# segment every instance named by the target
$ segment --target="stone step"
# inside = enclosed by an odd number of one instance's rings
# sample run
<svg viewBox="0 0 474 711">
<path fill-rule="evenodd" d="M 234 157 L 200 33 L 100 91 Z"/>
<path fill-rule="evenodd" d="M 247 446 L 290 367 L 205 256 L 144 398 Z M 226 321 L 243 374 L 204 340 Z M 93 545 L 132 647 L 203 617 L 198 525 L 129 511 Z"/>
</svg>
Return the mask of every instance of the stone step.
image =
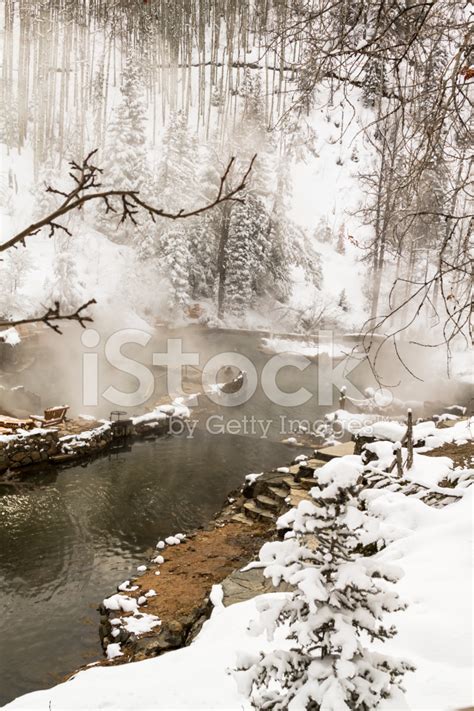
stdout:
<svg viewBox="0 0 474 711">
<path fill-rule="evenodd" d="M 354 454 L 355 443 L 351 441 L 344 443 L 320 449 L 315 451 L 315 455 L 316 459 L 324 461 L 329 461 L 333 459 L 348 455 Z"/>
<path fill-rule="evenodd" d="M 281 506 L 281 502 L 280 502 L 274 498 L 272 498 L 263 494 L 261 494 L 256 497 L 256 501 L 262 508 L 271 510 L 272 511 L 278 511 Z"/>
<path fill-rule="evenodd" d="M 266 593 L 283 592 L 287 592 L 293 589 L 288 583 L 284 582 L 280 583 L 277 587 L 274 587 L 271 579 L 264 577 L 262 568 L 253 568 L 245 571 L 239 570 L 234 571 L 222 581 L 222 587 L 224 595 L 223 603 L 226 607 L 230 605 L 254 598 L 259 595 Z"/>
<path fill-rule="evenodd" d="M 304 464 L 305 464 L 314 471 L 315 470 L 320 468 L 324 466 L 325 462 L 317 458 L 312 458 L 306 461 L 306 463 L 302 463 L 300 466 L 304 466 Z"/>
<path fill-rule="evenodd" d="M 308 461 L 300 464 L 299 470 L 295 478 L 304 477 L 314 477 L 314 472 L 322 467 L 326 463 L 322 460 L 308 460 Z"/>
<path fill-rule="evenodd" d="M 301 478 L 313 478 L 314 474 L 314 469 L 307 466 L 302 466 L 299 471 L 295 476 L 295 481 L 300 481 Z"/>
<path fill-rule="evenodd" d="M 294 475 L 299 471 L 300 465 L 299 463 L 292 465 L 288 468 L 289 470 L 289 474 Z"/>
<path fill-rule="evenodd" d="M 254 501 L 250 501 L 245 503 L 243 508 L 245 512 L 249 517 L 254 519 L 263 521 L 267 523 L 274 522 L 276 521 L 276 515 L 265 509 L 260 508 Z"/>
<path fill-rule="evenodd" d="M 269 486 L 267 490 L 269 496 L 273 497 L 277 502 L 283 503 L 288 496 L 290 490 L 286 488 L 275 486 Z"/>
<path fill-rule="evenodd" d="M 290 505 L 295 508 L 299 503 L 304 500 L 308 500 L 312 501 L 312 498 L 307 490 L 302 488 L 292 488 L 290 496 Z"/>
<path fill-rule="evenodd" d="M 238 513 L 231 517 L 232 521 L 250 526 L 254 525 L 254 521 L 250 519 L 249 518 L 249 517 L 242 513 Z"/>
<path fill-rule="evenodd" d="M 302 477 L 298 479 L 298 484 L 299 482 L 300 486 L 308 490 L 312 488 L 317 484 L 317 480 L 315 478 L 309 477 Z"/>
</svg>

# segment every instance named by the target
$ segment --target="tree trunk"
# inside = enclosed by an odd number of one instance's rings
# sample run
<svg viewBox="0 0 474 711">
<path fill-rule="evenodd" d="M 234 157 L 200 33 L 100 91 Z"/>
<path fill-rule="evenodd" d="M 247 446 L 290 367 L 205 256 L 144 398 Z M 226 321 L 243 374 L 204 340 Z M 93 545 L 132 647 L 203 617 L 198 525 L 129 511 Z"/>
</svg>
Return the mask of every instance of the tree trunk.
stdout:
<svg viewBox="0 0 474 711">
<path fill-rule="evenodd" d="M 226 270 L 226 249 L 229 236 L 230 210 L 228 206 L 224 205 L 222 208 L 222 217 L 218 250 L 217 264 L 218 286 L 217 296 L 218 316 L 220 319 L 225 315 L 225 292 Z"/>
</svg>

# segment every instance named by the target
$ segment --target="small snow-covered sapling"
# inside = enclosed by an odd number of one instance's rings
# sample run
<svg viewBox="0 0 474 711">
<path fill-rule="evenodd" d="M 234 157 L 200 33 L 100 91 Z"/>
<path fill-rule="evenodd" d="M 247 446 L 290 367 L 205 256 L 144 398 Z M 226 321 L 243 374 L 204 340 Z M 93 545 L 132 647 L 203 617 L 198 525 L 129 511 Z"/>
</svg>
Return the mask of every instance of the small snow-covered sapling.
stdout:
<svg viewBox="0 0 474 711">
<path fill-rule="evenodd" d="M 363 557 L 359 554 L 368 524 L 374 529 L 374 519 L 358 507 L 360 467 L 336 460 L 319 469 L 317 485 L 310 491 L 316 502 L 304 501 L 280 518 L 279 525 L 293 530 L 294 537 L 263 545 L 260 554 L 261 561 L 267 564 L 264 573 L 276 586 L 283 580 L 295 588 L 293 595 L 275 600 L 267 598 L 259 602 L 260 618 L 251 628 L 257 635 L 264 631 L 271 640 L 277 627 L 284 625 L 286 639 L 291 643 L 267 653 L 241 656 L 234 674 L 241 692 L 248 697 L 255 708 L 282 710 L 309 709 L 331 711 L 367 711 L 378 708 L 381 700 L 390 697 L 401 685 L 404 673 L 414 668 L 408 663 L 368 649 L 367 641 L 384 641 L 396 635 L 396 628 L 384 624 L 384 614 L 406 609 L 392 588 L 401 573 L 395 568 L 384 564 L 373 557 Z"/>
</svg>

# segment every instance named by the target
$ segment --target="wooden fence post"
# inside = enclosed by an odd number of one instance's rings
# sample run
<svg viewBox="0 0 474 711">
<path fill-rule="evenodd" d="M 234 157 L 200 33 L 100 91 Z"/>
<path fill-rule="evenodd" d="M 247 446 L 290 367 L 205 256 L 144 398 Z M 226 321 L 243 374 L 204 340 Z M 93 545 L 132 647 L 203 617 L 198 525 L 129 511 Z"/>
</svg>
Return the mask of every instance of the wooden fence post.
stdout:
<svg viewBox="0 0 474 711">
<path fill-rule="evenodd" d="M 402 443 L 398 442 L 394 444 L 393 450 L 394 448 L 395 458 L 398 478 L 403 478 L 402 449 L 401 444 Z"/>
<path fill-rule="evenodd" d="M 345 410 L 346 391 L 346 387 L 344 385 L 340 390 L 339 405 L 339 409 Z"/>
<path fill-rule="evenodd" d="M 407 415 L 407 431 L 406 435 L 407 445 L 407 469 L 411 469 L 413 465 L 413 421 L 412 410 L 408 408 Z"/>
</svg>

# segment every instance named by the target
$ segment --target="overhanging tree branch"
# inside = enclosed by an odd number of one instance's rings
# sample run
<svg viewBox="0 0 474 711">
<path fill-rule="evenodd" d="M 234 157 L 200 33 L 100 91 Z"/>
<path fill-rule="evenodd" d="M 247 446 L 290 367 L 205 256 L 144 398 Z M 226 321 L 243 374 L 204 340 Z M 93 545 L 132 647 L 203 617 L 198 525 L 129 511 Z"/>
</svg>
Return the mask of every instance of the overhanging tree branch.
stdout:
<svg viewBox="0 0 474 711">
<path fill-rule="evenodd" d="M 61 312 L 60 303 L 56 301 L 53 307 L 49 307 L 43 315 L 38 317 L 27 318 L 9 321 L 0 321 L 0 329 L 5 329 L 28 324 L 43 323 L 57 333 L 62 334 L 60 328 L 57 323 L 59 321 L 74 321 L 78 323 L 84 328 L 86 323 L 94 321 L 92 317 L 84 313 L 88 307 L 97 303 L 95 299 L 91 299 L 79 307 L 74 312 L 67 314 Z"/>
<path fill-rule="evenodd" d="M 37 234 L 45 227 L 50 227 L 49 237 L 53 236 L 58 229 L 71 234 L 66 227 L 56 221 L 73 210 L 80 209 L 90 201 L 103 201 L 106 208 L 106 214 L 111 212 L 120 215 L 120 224 L 130 220 L 133 224 L 137 224 L 135 216 L 140 208 L 154 220 L 158 217 L 174 220 L 197 216 L 223 203 L 230 202 L 244 202 L 239 195 L 244 190 L 256 159 L 255 154 L 235 188 L 227 185 L 235 162 L 235 157 L 231 158 L 220 180 L 220 186 L 215 199 L 198 208 L 190 210 L 181 209 L 177 212 L 171 212 L 150 204 L 140 197 L 139 191 L 127 190 L 99 190 L 102 186 L 100 176 L 103 171 L 91 162 L 97 150 L 93 150 L 83 161 L 81 165 L 72 161 L 69 175 L 77 186 L 67 193 L 49 186 L 46 191 L 65 198 L 58 208 L 37 222 L 32 224 L 0 245 L 0 253 L 20 244 L 24 246 L 26 239 Z M 114 207 L 113 198 L 118 198 L 121 202 L 120 206 Z"/>
<path fill-rule="evenodd" d="M 93 201 L 103 201 L 107 213 L 120 214 L 120 224 L 129 220 L 133 225 L 137 224 L 136 216 L 141 209 L 155 222 L 157 217 L 175 220 L 198 216 L 224 203 L 234 202 L 243 203 L 243 198 L 239 196 L 245 189 L 256 159 L 255 154 L 235 187 L 228 185 L 236 160 L 232 157 L 220 179 L 220 183 L 215 199 L 197 208 L 187 211 L 182 209 L 177 212 L 170 212 L 150 204 L 141 198 L 138 191 L 128 190 L 101 190 L 100 177 L 103 171 L 91 161 L 98 150 L 94 150 L 79 164 L 74 161 L 70 162 L 71 169 L 69 175 L 75 185 L 68 193 L 49 186 L 46 191 L 64 198 L 57 209 L 0 245 L 0 253 L 20 245 L 26 246 L 26 239 L 37 234 L 45 227 L 49 227 L 49 237 L 53 237 L 57 231 L 62 231 L 72 237 L 71 231 L 57 220 L 75 210 L 79 210 L 87 203 Z M 85 324 L 94 321 L 86 312 L 89 306 L 97 303 L 95 299 L 91 299 L 71 313 L 62 313 L 60 303 L 56 301 L 53 306 L 48 308 L 42 316 L 14 320 L 0 321 L 0 330 L 22 325 L 43 323 L 57 333 L 62 334 L 58 322 L 75 321 L 85 328 Z M 119 199 L 119 205 L 114 206 L 114 199 Z"/>
</svg>

